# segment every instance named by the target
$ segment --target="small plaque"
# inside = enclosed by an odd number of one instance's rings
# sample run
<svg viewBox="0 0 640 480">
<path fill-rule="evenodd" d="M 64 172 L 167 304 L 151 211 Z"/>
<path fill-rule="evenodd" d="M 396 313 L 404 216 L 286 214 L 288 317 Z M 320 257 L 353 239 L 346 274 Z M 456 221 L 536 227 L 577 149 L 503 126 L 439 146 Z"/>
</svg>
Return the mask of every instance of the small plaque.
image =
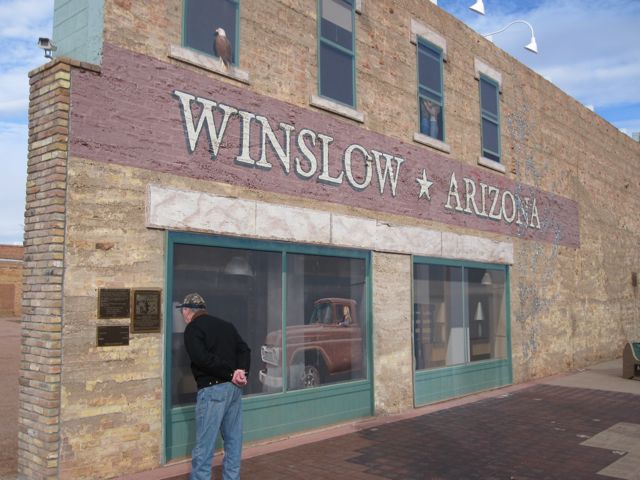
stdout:
<svg viewBox="0 0 640 480">
<path fill-rule="evenodd" d="M 125 325 L 123 326 L 120 325 L 116 326 L 97 326 L 97 347 L 118 346 L 124 346 L 129 345 L 129 326 Z"/>
<path fill-rule="evenodd" d="M 130 289 L 110 289 L 102 288 L 98 290 L 98 319 L 119 318 L 130 318 Z"/>
<path fill-rule="evenodd" d="M 133 310 L 132 333 L 156 333 L 161 331 L 161 290 L 134 290 L 133 295 Z"/>
</svg>

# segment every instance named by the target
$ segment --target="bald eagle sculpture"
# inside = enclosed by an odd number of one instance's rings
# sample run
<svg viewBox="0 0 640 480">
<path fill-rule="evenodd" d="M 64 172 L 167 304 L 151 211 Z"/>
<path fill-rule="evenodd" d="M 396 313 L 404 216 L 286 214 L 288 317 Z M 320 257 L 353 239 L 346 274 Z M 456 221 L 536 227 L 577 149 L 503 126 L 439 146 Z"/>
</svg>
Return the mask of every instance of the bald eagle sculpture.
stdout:
<svg viewBox="0 0 640 480">
<path fill-rule="evenodd" d="M 226 35 L 224 28 L 217 28 L 215 31 L 215 39 L 214 44 L 216 52 L 222 61 L 227 70 L 232 61 L 232 47 L 230 42 Z"/>
</svg>

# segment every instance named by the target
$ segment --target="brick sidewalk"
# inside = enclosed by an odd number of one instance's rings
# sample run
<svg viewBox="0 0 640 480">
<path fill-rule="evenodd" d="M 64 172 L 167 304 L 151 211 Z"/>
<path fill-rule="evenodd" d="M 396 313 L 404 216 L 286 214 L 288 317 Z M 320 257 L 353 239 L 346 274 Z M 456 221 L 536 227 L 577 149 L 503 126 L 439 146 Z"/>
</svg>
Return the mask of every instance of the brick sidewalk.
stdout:
<svg viewBox="0 0 640 480">
<path fill-rule="evenodd" d="M 382 479 L 461 480 L 483 479 L 528 480 L 556 479 L 568 480 L 605 480 L 609 478 L 640 479 L 640 453 L 640 396 L 626 393 L 546 385 L 535 385 L 529 388 L 410 419 L 386 424 L 330 439 L 244 460 L 242 470 L 243 479 L 343 479 L 366 480 Z M 580 444 L 622 422 L 637 427 L 622 445 L 610 450 Z M 602 476 L 597 473 L 622 459 L 627 467 L 615 477 Z M 215 467 L 214 478 L 221 479 L 220 467 Z M 189 477 L 182 475 L 173 478 L 182 480 Z"/>
</svg>

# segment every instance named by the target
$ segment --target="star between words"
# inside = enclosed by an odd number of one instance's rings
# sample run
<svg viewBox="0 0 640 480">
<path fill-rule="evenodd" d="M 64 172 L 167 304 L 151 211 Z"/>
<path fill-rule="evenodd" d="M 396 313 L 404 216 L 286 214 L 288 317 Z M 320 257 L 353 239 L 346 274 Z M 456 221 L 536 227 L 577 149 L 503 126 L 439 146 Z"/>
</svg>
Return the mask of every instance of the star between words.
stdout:
<svg viewBox="0 0 640 480">
<path fill-rule="evenodd" d="M 345 181 L 356 191 L 363 191 L 376 183 L 380 195 L 385 195 L 385 187 L 388 183 L 391 197 L 397 197 L 401 167 L 406 164 L 403 158 L 354 143 L 347 146 L 342 153 L 340 166 L 331 163 L 329 152 L 333 137 L 304 127 L 297 131 L 295 126 L 282 122 L 277 125 L 283 136 L 283 143 L 279 140 L 267 117 L 174 89 L 173 94 L 179 101 L 189 153 L 194 153 L 204 130 L 212 160 L 216 159 L 230 121 L 237 118 L 240 123 L 240 142 L 238 154 L 233 161 L 240 166 L 269 170 L 273 168 L 275 158 L 288 176 L 292 170 L 301 180 L 309 180 L 315 177 L 317 182 L 340 187 Z M 463 177 L 460 184 L 453 171 L 450 176 L 446 200 L 442 207 L 446 210 L 474 215 L 478 217 L 536 229 L 541 229 L 541 224 L 535 197 L 522 197 L 517 193 Z M 423 198 L 431 203 L 431 194 L 429 189 L 434 185 L 423 168 L 421 176 L 416 178 L 419 187 L 418 200 Z M 252 158 L 250 140 L 252 131 L 255 127 L 260 128 L 260 149 L 259 158 Z M 194 121 L 192 105 L 198 105 L 201 115 Z M 361 165 L 354 175 L 354 166 L 357 161 Z M 216 126 L 214 115 L 221 118 Z M 292 152 L 292 141 L 295 146 L 296 154 Z"/>
</svg>

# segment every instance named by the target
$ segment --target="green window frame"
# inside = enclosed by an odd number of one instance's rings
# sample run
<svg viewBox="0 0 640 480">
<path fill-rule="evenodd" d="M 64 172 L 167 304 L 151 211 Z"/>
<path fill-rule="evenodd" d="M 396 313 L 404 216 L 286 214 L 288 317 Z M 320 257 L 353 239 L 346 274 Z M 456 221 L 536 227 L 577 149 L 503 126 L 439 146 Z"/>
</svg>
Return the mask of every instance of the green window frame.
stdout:
<svg viewBox="0 0 640 480">
<path fill-rule="evenodd" d="M 418 105 L 420 133 L 444 142 L 444 90 L 443 73 L 444 57 L 442 49 L 418 36 L 417 43 L 417 61 Z"/>
<path fill-rule="evenodd" d="M 318 0 L 318 90 L 320 96 L 350 107 L 355 109 L 356 101 L 356 95 L 355 80 L 356 76 L 355 65 L 355 6 L 353 0 Z M 342 15 L 347 9 L 350 13 L 350 19 L 345 19 Z"/>
<path fill-rule="evenodd" d="M 235 249 L 280 254 L 282 315 L 280 327 L 285 331 L 287 326 L 288 256 L 301 255 L 360 260 L 364 262 L 364 294 L 366 298 L 362 302 L 362 314 L 366 330 L 363 337 L 365 351 L 363 359 L 363 377 L 350 380 L 324 384 L 318 387 L 298 389 L 287 389 L 287 376 L 283 377 L 283 390 L 273 393 L 248 394 L 243 397 L 244 427 L 244 440 L 250 441 L 273 437 L 297 431 L 373 415 L 373 388 L 371 316 L 372 289 L 371 284 L 371 255 L 369 251 L 344 248 L 326 247 L 250 239 L 178 232 L 167 232 L 165 245 L 166 259 L 165 267 L 166 275 L 164 306 L 164 424 L 165 447 L 163 453 L 163 462 L 189 455 L 194 441 L 195 405 L 174 401 L 172 394 L 173 343 L 174 339 L 173 312 L 175 303 L 180 298 L 173 298 L 174 286 L 174 254 L 176 246 L 213 247 L 220 249 Z M 256 375 L 261 366 L 253 363 L 251 375 Z M 283 342 L 282 354 L 285 359 L 287 343 Z"/>
<path fill-rule="evenodd" d="M 239 16 L 240 0 L 183 0 L 182 46 L 213 57 L 218 57 L 214 45 L 216 28 L 223 28 L 232 46 L 232 65 L 238 65 L 239 59 L 240 34 L 239 29 Z"/>
<path fill-rule="evenodd" d="M 479 81 L 481 118 L 481 131 L 482 153 L 483 157 L 496 162 L 501 162 L 500 115 L 499 83 L 487 76 L 480 74 Z"/>
<path fill-rule="evenodd" d="M 414 404 L 418 406 L 512 383 L 511 334 L 510 321 L 510 284 L 509 267 L 505 265 L 422 257 L 413 258 L 413 320 Z M 492 339 L 497 339 L 495 354 L 486 355 L 485 347 Z M 439 290 L 439 278 L 448 278 L 444 292 Z M 435 267 L 434 271 L 428 270 L 428 283 L 424 277 L 425 271 L 418 271 L 424 266 Z M 449 271 L 450 277 L 439 277 L 438 272 Z M 442 316 L 445 323 L 444 328 L 439 329 Z M 502 293 L 502 302 L 495 302 L 500 298 L 499 289 Z"/>
</svg>

